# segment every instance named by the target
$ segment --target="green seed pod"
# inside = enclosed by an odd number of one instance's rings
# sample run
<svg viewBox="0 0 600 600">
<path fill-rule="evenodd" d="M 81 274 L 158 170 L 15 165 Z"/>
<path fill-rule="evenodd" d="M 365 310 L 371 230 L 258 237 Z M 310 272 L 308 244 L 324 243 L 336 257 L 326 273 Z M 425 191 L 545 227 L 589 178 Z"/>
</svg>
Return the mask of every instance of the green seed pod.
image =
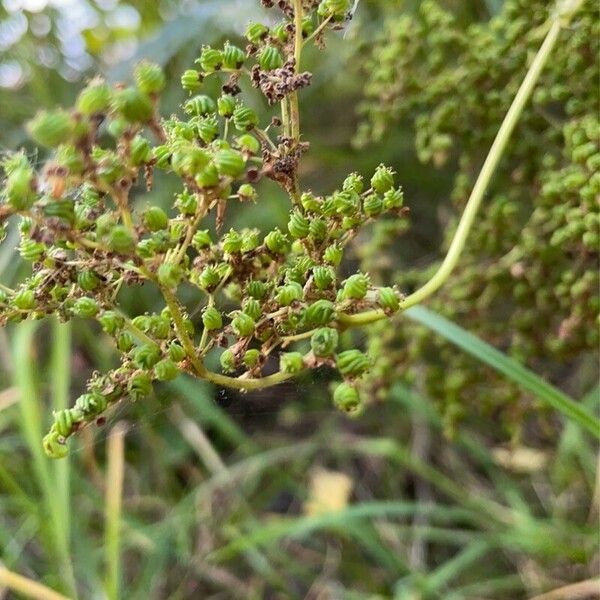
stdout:
<svg viewBox="0 0 600 600">
<path fill-rule="evenodd" d="M 209 188 L 217 186 L 219 183 L 219 173 L 215 164 L 214 163 L 210 163 L 196 176 L 195 180 L 198 186 L 202 188 Z"/>
<path fill-rule="evenodd" d="M 315 218 L 311 220 L 309 227 L 309 236 L 316 242 L 322 242 L 327 237 L 328 233 L 328 227 L 326 221 L 320 218 Z"/>
<path fill-rule="evenodd" d="M 384 202 L 382 198 L 376 194 L 372 194 L 364 199 L 363 206 L 364 213 L 369 217 L 373 217 L 376 216 L 382 212 L 384 206 Z"/>
<path fill-rule="evenodd" d="M 213 243 L 210 234 L 208 230 L 198 230 L 194 235 L 192 239 L 192 245 L 195 249 L 200 250 L 209 247 Z"/>
<path fill-rule="evenodd" d="M 336 311 L 335 310 L 335 306 L 332 302 L 322 299 L 316 301 L 305 310 L 304 315 L 304 319 L 307 325 L 312 327 L 328 325 L 334 319 Z"/>
<path fill-rule="evenodd" d="M 131 87 L 118 91 L 113 98 L 113 105 L 115 110 L 125 119 L 130 123 L 146 123 L 152 119 L 154 110 L 152 102 L 149 97 L 139 90 Z"/>
<path fill-rule="evenodd" d="M 136 348 L 133 354 L 133 362 L 138 368 L 145 369 L 151 369 L 160 359 L 160 348 L 155 344 L 146 343 Z"/>
<path fill-rule="evenodd" d="M 181 85 L 184 90 L 190 93 L 197 92 L 201 88 L 202 82 L 202 77 L 201 73 L 194 69 L 190 69 L 183 72 L 181 79 Z"/>
<path fill-rule="evenodd" d="M 340 353 L 337 357 L 336 362 L 336 367 L 344 377 L 359 377 L 362 375 L 371 367 L 372 363 L 368 356 L 356 349 L 352 349 Z"/>
<path fill-rule="evenodd" d="M 171 332 L 171 321 L 170 317 L 164 316 L 153 315 L 150 319 L 150 324 L 149 333 L 155 337 L 160 339 L 164 339 L 168 338 Z"/>
<path fill-rule="evenodd" d="M 196 195 L 189 193 L 186 189 L 183 192 L 177 195 L 175 205 L 179 210 L 182 215 L 188 216 L 192 216 L 196 213 L 198 204 Z"/>
<path fill-rule="evenodd" d="M 327 357 L 332 356 L 337 348 L 339 336 L 336 329 L 325 327 L 317 330 L 312 336 L 310 341 L 312 350 L 315 356 L 320 357 Z"/>
<path fill-rule="evenodd" d="M 259 232 L 256 230 L 248 230 L 246 229 L 242 231 L 242 244 L 241 253 L 247 253 L 251 252 L 257 248 L 260 244 L 259 237 Z"/>
<path fill-rule="evenodd" d="M 343 250 L 337 245 L 333 244 L 333 245 L 327 247 L 324 252 L 324 260 L 328 263 L 334 266 L 338 266 L 341 262 L 343 255 Z"/>
<path fill-rule="evenodd" d="M 69 175 L 79 175 L 83 172 L 85 165 L 80 151 L 74 146 L 70 144 L 63 144 L 56 149 L 55 160 L 56 164 L 65 169 Z"/>
<path fill-rule="evenodd" d="M 55 148 L 60 145 L 68 142 L 74 134 L 75 124 L 71 116 L 65 111 L 60 109 L 55 111 L 49 112 L 44 111 L 37 114 L 32 120 L 27 123 L 26 128 L 32 140 L 38 144 L 47 148 Z"/>
<path fill-rule="evenodd" d="M 371 180 L 371 186 L 378 194 L 383 194 L 393 187 L 394 183 L 394 172 L 390 168 L 386 167 L 382 163 L 376 170 Z"/>
<path fill-rule="evenodd" d="M 131 163 L 135 166 L 139 166 L 148 162 L 149 162 L 152 156 L 152 150 L 149 141 L 141 135 L 137 135 L 131 142 Z"/>
<path fill-rule="evenodd" d="M 130 125 L 128 121 L 124 118 L 119 116 L 113 116 L 110 120 L 107 127 L 108 132 L 113 138 L 117 139 L 121 137 L 125 134 L 128 129 Z M 114 97 L 111 100 L 111 106 L 115 106 Z"/>
<path fill-rule="evenodd" d="M 261 305 L 258 300 L 253 298 L 249 298 L 244 301 L 242 308 L 243 312 L 251 317 L 256 321 L 258 321 L 262 314 L 262 309 Z"/>
<path fill-rule="evenodd" d="M 154 159 L 156 167 L 163 169 L 167 169 L 170 164 L 172 154 L 171 150 L 168 146 L 164 145 L 160 145 L 153 148 L 152 153 Z"/>
<path fill-rule="evenodd" d="M 253 298 L 259 300 L 263 299 L 267 291 L 267 287 L 265 283 L 257 280 L 253 280 L 248 283 L 246 289 L 246 293 Z"/>
<path fill-rule="evenodd" d="M 8 176 L 5 183 L 5 189 L 8 202 L 12 208 L 18 211 L 29 209 L 33 204 L 36 198 L 34 187 L 34 174 L 32 169 L 27 165 L 13 170 Z"/>
<path fill-rule="evenodd" d="M 238 337 L 249 337 L 254 334 L 255 328 L 255 322 L 253 318 L 246 314 L 242 312 L 238 312 L 231 322 L 231 325 L 234 332 Z"/>
<path fill-rule="evenodd" d="M 119 225 L 115 225 L 110 231 L 107 237 L 108 246 L 114 251 L 120 253 L 132 253 L 135 249 L 135 241 L 132 234 L 125 226 Z"/>
<path fill-rule="evenodd" d="M 80 288 L 85 291 L 93 291 L 98 288 L 102 281 L 100 277 L 91 269 L 84 269 L 79 271 L 77 275 L 77 283 Z"/>
<path fill-rule="evenodd" d="M 157 380 L 162 381 L 169 381 L 175 379 L 179 375 L 179 371 L 176 364 L 170 359 L 163 359 L 157 363 L 154 367 L 154 374 Z"/>
<path fill-rule="evenodd" d="M 223 234 L 222 241 L 222 247 L 224 252 L 229 255 L 239 253 L 241 249 L 242 245 L 242 238 L 236 230 L 232 229 L 224 235 Z"/>
<path fill-rule="evenodd" d="M 35 296 L 32 290 L 25 289 L 21 289 L 14 295 L 12 299 L 12 303 L 14 307 L 20 310 L 29 310 L 33 309 L 36 305 Z"/>
<path fill-rule="evenodd" d="M 248 25 L 246 30 L 245 37 L 253 44 L 257 44 L 267 36 L 269 32 L 269 28 L 261 23 L 253 22 Z"/>
<path fill-rule="evenodd" d="M 276 254 L 284 254 L 288 248 L 288 244 L 286 236 L 278 229 L 276 229 L 267 234 L 264 240 L 266 247 L 272 252 Z"/>
<path fill-rule="evenodd" d="M 321 200 L 316 197 L 310 192 L 306 192 L 301 195 L 300 202 L 305 211 L 308 212 L 320 213 L 321 207 Z"/>
<path fill-rule="evenodd" d="M 81 317 L 88 318 L 92 318 L 96 316 L 99 311 L 99 307 L 97 302 L 93 298 L 85 297 L 81 297 L 75 301 L 72 310 L 74 315 Z"/>
<path fill-rule="evenodd" d="M 57 432 L 53 428 L 43 439 L 42 445 L 45 453 L 49 458 L 56 459 L 60 459 L 65 458 L 70 453 L 65 439 Z"/>
<path fill-rule="evenodd" d="M 297 374 L 301 372 L 305 367 L 304 362 L 304 358 L 302 354 L 298 352 L 282 353 L 280 359 L 280 369 L 283 373 L 292 374 Z"/>
<path fill-rule="evenodd" d="M 183 361 L 186 357 L 186 353 L 184 348 L 177 342 L 174 342 L 169 345 L 168 352 L 170 358 L 177 363 Z"/>
<path fill-rule="evenodd" d="M 336 275 L 334 270 L 330 267 L 324 266 L 316 266 L 313 270 L 313 280 L 315 285 L 318 289 L 323 290 L 330 289 L 336 279 Z"/>
<path fill-rule="evenodd" d="M 183 108 L 186 113 L 195 116 L 203 116 L 215 113 L 216 109 L 216 105 L 213 99 L 206 95 L 196 95 L 184 103 Z"/>
<path fill-rule="evenodd" d="M 161 93 L 164 89 L 166 85 L 166 79 L 162 68 L 158 65 L 148 61 L 144 60 L 137 64 L 134 70 L 134 79 L 139 90 L 146 95 L 155 95 Z"/>
<path fill-rule="evenodd" d="M 219 137 L 219 125 L 215 115 L 210 115 L 198 120 L 196 127 L 198 136 L 205 144 L 209 144 Z"/>
<path fill-rule="evenodd" d="M 117 347 L 121 352 L 126 353 L 132 350 L 135 344 L 135 339 L 133 335 L 128 331 L 124 331 L 119 334 L 117 341 Z"/>
<path fill-rule="evenodd" d="M 227 42 L 226 41 L 223 51 L 223 69 L 240 70 L 246 59 L 246 55 L 244 51 L 238 47 Z"/>
<path fill-rule="evenodd" d="M 255 201 L 257 198 L 257 193 L 254 187 L 250 184 L 242 184 L 239 188 L 237 193 L 240 201 Z"/>
<path fill-rule="evenodd" d="M 236 128 L 241 131 L 249 131 L 255 127 L 258 123 L 258 115 L 251 109 L 242 105 L 238 105 L 235 109 L 233 115 L 233 121 Z"/>
<path fill-rule="evenodd" d="M 259 362 L 261 356 L 259 349 L 250 349 L 245 352 L 242 360 L 245 366 L 251 369 L 255 367 Z"/>
<path fill-rule="evenodd" d="M 336 21 L 341 21 L 345 19 L 350 9 L 350 0 L 322 0 L 319 5 L 317 11 L 318 16 L 323 19 L 331 17 Z"/>
<path fill-rule="evenodd" d="M 261 144 L 256 138 L 249 134 L 245 134 L 240 136 L 236 139 L 236 143 L 241 150 L 249 153 L 255 155 L 259 153 L 261 148 Z"/>
<path fill-rule="evenodd" d="M 334 392 L 333 399 L 335 406 L 342 411 L 349 414 L 356 414 L 361 410 L 362 406 L 359 394 L 355 387 L 347 383 L 340 383 L 336 388 Z"/>
<path fill-rule="evenodd" d="M 229 373 L 234 372 L 236 368 L 236 359 L 234 354 L 231 350 L 227 349 L 220 355 L 220 363 L 223 373 Z"/>
<path fill-rule="evenodd" d="M 104 113 L 108 110 L 111 104 L 112 96 L 112 88 L 103 80 L 98 78 L 91 81 L 86 88 L 81 91 L 76 102 L 76 108 L 82 115 L 89 116 Z"/>
<path fill-rule="evenodd" d="M 182 277 L 182 271 L 179 265 L 171 263 L 164 263 L 159 266 L 157 273 L 158 279 L 161 285 L 170 289 L 176 289 L 180 282 Z"/>
<path fill-rule="evenodd" d="M 278 49 L 272 46 L 265 46 L 259 54 L 258 61 L 260 68 L 264 71 L 269 71 L 283 67 L 283 58 Z"/>
<path fill-rule="evenodd" d="M 356 173 L 352 173 L 344 180 L 343 185 L 343 191 L 350 192 L 358 194 L 362 193 L 364 187 L 363 178 Z"/>
<path fill-rule="evenodd" d="M 287 29 L 287 24 L 284 20 L 276 25 L 272 28 L 271 35 L 284 45 L 289 39 L 289 35 Z"/>
<path fill-rule="evenodd" d="M 111 335 L 114 335 L 120 330 L 124 327 L 124 320 L 122 316 L 117 313 L 113 311 L 105 311 L 98 319 L 101 325 L 105 332 Z"/>
<path fill-rule="evenodd" d="M 205 329 L 209 331 L 217 330 L 222 328 L 223 325 L 221 313 L 214 307 L 207 307 L 203 312 L 202 317 L 202 321 Z"/>
<path fill-rule="evenodd" d="M 303 289 L 301 285 L 295 282 L 291 282 L 278 288 L 275 295 L 275 299 L 280 306 L 289 306 L 295 302 L 301 300 L 303 296 Z"/>
<path fill-rule="evenodd" d="M 333 195 L 333 203 L 338 214 L 353 216 L 359 212 L 361 204 L 359 195 L 353 192 L 338 192 Z"/>
<path fill-rule="evenodd" d="M 205 73 L 211 73 L 222 68 L 224 57 L 222 51 L 213 48 L 209 46 L 205 46 L 202 50 L 200 57 L 196 62 L 198 62 Z"/>
<path fill-rule="evenodd" d="M 103 412 L 107 407 L 107 398 L 103 395 L 97 392 L 90 392 L 82 395 L 78 397 L 74 405 L 74 408 L 81 412 L 85 417 L 93 417 Z"/>
<path fill-rule="evenodd" d="M 383 205 L 386 210 L 390 210 L 400 208 L 403 206 L 404 201 L 404 197 L 401 188 L 395 189 L 392 188 L 385 192 L 383 199 Z"/>
<path fill-rule="evenodd" d="M 54 424 L 53 428 L 58 434 L 64 438 L 68 437 L 73 433 L 74 429 L 83 419 L 83 414 L 77 409 L 66 409 L 54 412 Z"/>
<path fill-rule="evenodd" d="M 400 306 L 400 299 L 398 294 L 395 289 L 388 287 L 383 288 L 379 288 L 378 293 L 378 304 L 388 313 L 392 314 L 398 311 Z"/>
<path fill-rule="evenodd" d="M 149 395 L 152 391 L 152 379 L 148 373 L 143 372 L 141 373 L 137 373 L 129 379 L 127 387 L 128 391 L 131 396 L 133 401 L 136 401 L 141 398 Z"/>
<path fill-rule="evenodd" d="M 154 232 L 166 229 L 169 222 L 168 216 L 163 209 L 157 206 L 152 206 L 145 210 L 143 214 L 143 222 L 149 231 Z"/>
<path fill-rule="evenodd" d="M 215 153 L 214 158 L 215 164 L 220 175 L 222 176 L 237 177 L 244 173 L 245 169 L 245 160 L 243 155 L 238 151 L 230 149 L 222 149 Z"/>
<path fill-rule="evenodd" d="M 217 104 L 218 114 L 223 117 L 227 119 L 233 116 L 234 111 L 236 106 L 236 102 L 234 97 L 230 95 L 223 95 L 218 99 Z"/>
<path fill-rule="evenodd" d="M 47 249 L 44 244 L 30 239 L 27 239 L 22 241 L 19 247 L 19 252 L 23 259 L 30 262 L 38 262 L 42 257 Z"/>
<path fill-rule="evenodd" d="M 344 286 L 342 292 L 342 297 L 345 299 L 362 299 L 366 296 L 370 283 L 369 279 L 366 275 L 359 273 L 351 276 L 344 282 Z"/>
<path fill-rule="evenodd" d="M 139 315 L 132 319 L 132 324 L 137 328 L 146 333 L 149 333 L 152 323 L 152 319 L 150 315 L 144 314 L 146 315 Z"/>
<path fill-rule="evenodd" d="M 215 266 L 209 265 L 202 270 L 198 276 L 196 281 L 199 287 L 205 290 L 210 292 L 218 285 L 221 280 L 221 276 L 218 270 Z"/>
<path fill-rule="evenodd" d="M 307 237 L 309 233 L 309 221 L 304 215 L 297 211 L 294 211 L 291 215 L 288 224 L 288 229 L 292 237 L 296 239 L 301 239 Z"/>
</svg>

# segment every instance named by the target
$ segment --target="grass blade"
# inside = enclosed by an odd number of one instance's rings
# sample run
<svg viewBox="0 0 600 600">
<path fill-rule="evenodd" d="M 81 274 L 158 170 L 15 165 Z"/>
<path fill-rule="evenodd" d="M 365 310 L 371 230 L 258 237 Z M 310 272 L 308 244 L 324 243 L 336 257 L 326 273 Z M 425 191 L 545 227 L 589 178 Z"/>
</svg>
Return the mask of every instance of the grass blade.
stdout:
<svg viewBox="0 0 600 600">
<path fill-rule="evenodd" d="M 405 313 L 409 318 L 421 324 L 440 335 L 450 342 L 507 377 L 532 394 L 559 412 L 571 421 L 576 423 L 600 440 L 600 422 L 597 418 L 578 403 L 522 365 L 456 324 L 436 313 L 422 306 L 418 306 L 410 309 Z"/>
</svg>

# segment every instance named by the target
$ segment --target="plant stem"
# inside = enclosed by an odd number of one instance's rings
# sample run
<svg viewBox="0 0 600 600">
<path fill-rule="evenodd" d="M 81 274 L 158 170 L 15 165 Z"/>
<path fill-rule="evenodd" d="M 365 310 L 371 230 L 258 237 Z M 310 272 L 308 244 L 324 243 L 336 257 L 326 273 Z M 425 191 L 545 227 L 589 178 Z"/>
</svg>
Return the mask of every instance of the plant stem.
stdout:
<svg viewBox="0 0 600 600">
<path fill-rule="evenodd" d="M 113 428 L 107 442 L 107 470 L 105 486 L 105 529 L 106 581 L 106 592 L 109 600 L 117 600 L 120 596 L 121 563 L 120 556 L 120 539 L 123 482 L 124 478 L 124 439 L 127 429 L 125 423 L 119 422 Z"/>
<path fill-rule="evenodd" d="M 302 0 L 294 0 L 294 15 L 295 37 L 294 55 L 295 63 L 295 71 L 297 75 L 300 71 L 300 66 L 303 43 L 302 32 L 303 9 L 302 4 Z M 291 136 L 296 145 L 300 140 L 300 119 L 298 94 L 295 90 L 290 96 L 290 112 Z"/>
<path fill-rule="evenodd" d="M 420 288 L 405 298 L 401 303 L 400 310 L 405 310 L 421 302 L 433 294 L 445 283 L 456 266 L 464 249 L 466 241 L 486 191 L 522 112 L 555 45 L 562 27 L 567 23 L 571 14 L 563 14 L 554 16 L 549 30 L 524 79 L 503 121 L 477 179 L 447 253 L 441 265 L 432 278 Z M 339 321 L 345 328 L 365 325 L 380 320 L 386 316 L 382 310 L 373 310 L 353 315 L 339 315 Z"/>
<path fill-rule="evenodd" d="M 9 570 L 0 564 L 0 586 L 5 587 L 24 596 L 37 600 L 70 600 L 69 598 L 59 593 L 52 590 L 41 584 Z"/>
</svg>

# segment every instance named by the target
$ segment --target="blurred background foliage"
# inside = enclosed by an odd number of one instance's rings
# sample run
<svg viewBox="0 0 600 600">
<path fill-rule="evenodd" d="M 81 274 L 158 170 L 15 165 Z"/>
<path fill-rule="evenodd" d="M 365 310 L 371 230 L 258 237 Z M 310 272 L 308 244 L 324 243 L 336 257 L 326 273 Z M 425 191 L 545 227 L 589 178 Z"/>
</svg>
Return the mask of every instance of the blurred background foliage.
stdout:
<svg viewBox="0 0 600 600">
<path fill-rule="evenodd" d="M 108 339 L 85 322 L 22 325 L 0 333 L 0 531 L 0 561 L 8 568 L 75 598 L 201 598 L 428 599 L 525 598 L 578 581 L 581 597 L 598 597 L 592 577 L 598 572 L 596 445 L 587 433 L 542 408 L 531 389 L 516 384 L 404 317 L 356 335 L 379 359 L 372 380 L 373 405 L 360 420 L 350 421 L 330 408 L 327 373 L 245 397 L 184 378 L 162 387 L 149 402 L 118 407 L 104 428 L 84 430 L 69 460 L 53 465 L 41 453 L 40 442 L 50 410 L 70 403 L 94 369 L 111 367 L 114 357 Z M 368 174 L 382 161 L 396 168 L 412 213 L 409 230 L 391 223 L 360 240 L 354 260 L 383 281 L 393 280 L 410 290 L 439 259 L 470 187 L 531 55 L 538 47 L 550 2 L 362 0 L 347 32 L 329 40 L 327 53 L 307 52 L 305 67 L 315 73 L 313 85 L 301 95 L 304 137 L 312 143 L 301 173 L 306 186 L 322 194 L 336 187 L 350 170 Z M 525 116 L 468 247 L 468 258 L 448 288 L 430 306 L 532 369 L 597 412 L 597 242 L 582 234 L 597 230 L 597 194 L 586 205 L 580 191 L 594 173 L 572 150 L 585 142 L 571 140 L 578 123 L 598 111 L 597 12 L 590 0 L 550 64 L 540 88 L 550 90 L 551 98 L 538 97 Z M 245 0 L 161 0 L 156 2 L 105 0 L 3 0 L 0 15 L 0 151 L 28 145 L 21 124 L 42 106 L 69 106 L 85 80 L 100 72 L 113 81 L 126 80 L 132 65 L 143 56 L 164 64 L 170 83 L 162 113 L 176 112 L 183 98 L 178 75 L 192 64 L 202 44 L 238 39 L 248 20 L 262 14 L 257 2 Z M 259 204 L 230 212 L 227 225 L 267 228 L 285 223 L 288 207 L 274 187 L 265 182 Z M 0 271 L 8 280 L 25 267 L 16 259 L 9 239 L 0 250 Z M 572 314 L 580 306 L 574 344 L 557 344 L 560 324 Z M 156 182 L 151 201 L 169 206 L 176 189 L 167 177 Z M 150 292 L 140 291 L 123 301 L 140 312 L 157 302 Z M 545 253 L 562 221 L 578 223 L 550 255 Z M 559 186 L 578 167 L 588 178 L 566 190 Z M 118 456 L 125 457 L 122 506 L 115 500 L 121 475 Z M 523 271 L 537 275 L 523 279 L 518 296 L 514 277 Z M 583 279 L 579 295 L 570 293 L 575 282 Z M 541 192 L 550 180 L 560 191 Z M 574 211 L 557 217 L 557 206 Z M 581 104 L 567 108 L 572 96 Z"/>
</svg>

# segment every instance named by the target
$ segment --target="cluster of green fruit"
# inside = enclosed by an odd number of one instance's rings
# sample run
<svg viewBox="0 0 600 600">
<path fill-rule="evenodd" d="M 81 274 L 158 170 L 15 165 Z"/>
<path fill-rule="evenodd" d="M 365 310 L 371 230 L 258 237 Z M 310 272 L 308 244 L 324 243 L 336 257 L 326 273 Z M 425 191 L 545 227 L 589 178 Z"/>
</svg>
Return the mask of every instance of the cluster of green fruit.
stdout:
<svg viewBox="0 0 600 600">
<path fill-rule="evenodd" d="M 547 365 L 551 374 L 557 361 L 576 367 L 583 357 L 598 349 L 598 262 L 600 242 L 600 125 L 598 112 L 597 59 L 600 49 L 600 23 L 594 3 L 585 0 L 562 35 L 521 118 L 465 249 L 465 254 L 446 288 L 432 301 L 434 309 L 465 325 L 521 361 Z M 356 137 L 359 145 L 383 137 L 393 123 L 413 124 L 416 132 L 416 151 L 420 160 L 438 167 L 450 162 L 459 166 L 452 197 L 458 211 L 465 204 L 485 156 L 528 67 L 549 26 L 553 5 L 539 0 L 508 0 L 490 21 L 464 26 L 438 2 L 422 2 L 416 15 L 406 12 L 389 19 L 367 66 L 369 76 L 362 111 L 365 120 Z M 419 372 L 427 390 L 436 398 L 443 398 L 450 423 L 464 412 L 464 398 L 481 398 L 477 404 L 495 411 L 503 407 L 507 425 L 519 428 L 527 403 L 516 403 L 517 391 L 444 343 L 423 337 L 414 325 L 395 333 L 380 327 L 372 329 L 372 354 L 377 357 L 373 378 L 382 394 L 409 358 L 423 360 L 426 367 Z M 385 231 L 379 226 L 372 243 L 378 244 L 378 261 L 372 260 L 366 247 L 363 267 L 376 276 Z M 422 283 L 429 273 L 402 272 L 396 276 L 404 289 Z M 455 229 L 448 227 L 448 241 Z"/>
<path fill-rule="evenodd" d="M 337 0 L 323 0 L 306 13 L 300 2 L 284 4 L 284 21 L 276 29 L 253 23 L 248 29 L 246 51 L 227 42 L 222 49 L 204 47 L 198 60 L 201 71 L 187 70 L 181 84 L 192 95 L 183 105 L 182 115 L 160 118 L 159 100 L 166 83 L 162 68 L 148 62 L 139 63 L 134 72 L 135 85 L 114 87 L 96 78 L 80 93 L 74 109 L 39 113 L 27 126 L 33 141 L 53 151 L 42 170 L 37 172 L 22 151 L 4 158 L 0 212 L 0 225 L 17 220 L 21 235 L 20 254 L 32 264 L 32 274 L 14 288 L 0 287 L 0 324 L 55 315 L 66 321 L 74 317 L 95 319 L 114 340 L 122 363 L 109 373 L 95 374 L 72 408 L 55 413 L 55 421 L 43 444 L 49 456 L 65 456 L 67 439 L 81 427 L 100 418 L 104 410 L 125 397 L 138 398 L 150 393 L 154 381 L 169 381 L 183 371 L 220 385 L 249 390 L 271 386 L 308 368 L 330 365 L 344 378 L 333 393 L 336 406 L 348 413 L 357 413 L 362 405 L 357 382 L 371 366 L 371 359 L 357 348 L 343 348 L 339 333 L 344 327 L 338 317 L 375 308 L 391 315 L 399 309 L 401 297 L 394 288 L 375 288 L 366 274 L 339 275 L 344 250 L 362 226 L 385 214 L 403 218 L 403 191 L 395 185 L 393 171 L 381 164 L 366 184 L 358 174 L 347 176 L 340 189 L 324 197 L 300 189 L 297 170 L 298 157 L 307 149 L 296 134 L 299 123 L 292 96 L 308 80 L 297 68 L 300 46 L 347 16 L 349 3 Z M 286 231 L 222 230 L 228 203 L 258 201 L 255 184 L 264 176 L 276 180 L 288 194 L 292 205 Z M 258 114 L 241 100 L 237 80 L 243 76 L 265 83 L 262 76 L 289 66 L 277 75 L 288 86 L 278 87 L 283 109 L 282 122 L 260 127 Z M 168 212 L 159 206 L 135 207 L 130 192 L 143 175 L 150 187 L 155 170 L 162 170 L 181 180 L 181 189 Z M 154 285 L 165 300 L 162 312 L 129 316 L 119 307 L 119 293 L 123 286 Z M 279 372 L 266 376 L 263 371 L 271 354 L 307 339 L 305 352 L 281 352 Z M 200 93 L 204 78 L 226 72 L 222 94 L 216 98 Z M 210 372 L 203 362 L 209 351 L 219 349 L 222 373 Z M 181 290 L 194 290 L 193 306 L 183 304 Z M 296 24 L 302 23 L 301 44 L 295 38 Z M 216 226 L 210 228 L 208 218 L 216 212 Z M 191 318 L 201 313 L 201 324 Z M 251 73 L 245 66 L 254 59 Z"/>
</svg>

